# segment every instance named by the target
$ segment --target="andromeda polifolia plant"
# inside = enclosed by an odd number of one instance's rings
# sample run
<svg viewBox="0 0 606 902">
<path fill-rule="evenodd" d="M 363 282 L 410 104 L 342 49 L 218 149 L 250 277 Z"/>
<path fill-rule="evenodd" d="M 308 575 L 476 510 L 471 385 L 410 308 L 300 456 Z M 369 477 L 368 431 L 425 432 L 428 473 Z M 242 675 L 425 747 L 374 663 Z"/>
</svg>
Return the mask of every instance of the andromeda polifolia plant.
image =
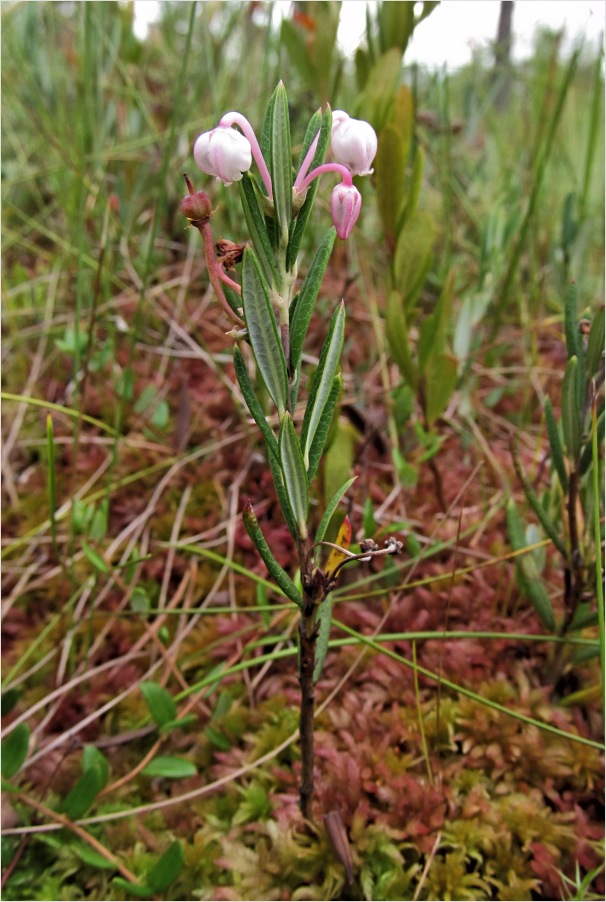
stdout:
<svg viewBox="0 0 606 902">
<path fill-rule="evenodd" d="M 199 136 L 194 147 L 194 157 L 201 170 L 228 185 L 238 181 L 243 213 L 250 240 L 246 246 L 221 243 L 222 254 L 216 255 L 211 228 L 212 204 L 205 192 L 195 192 L 186 174 L 189 193 L 182 203 L 182 212 L 201 233 L 211 285 L 233 325 L 235 375 L 248 410 L 262 434 L 279 504 L 295 545 L 300 573 L 300 585 L 279 565 L 262 531 L 250 501 L 242 512 L 245 528 L 280 591 L 299 608 L 299 680 L 301 688 L 300 731 L 302 762 L 300 804 L 303 817 L 312 819 L 314 744 L 313 740 L 314 690 L 326 652 L 330 622 L 329 595 L 343 566 L 352 561 L 367 561 L 374 556 L 401 552 L 402 544 L 390 538 L 381 550 L 372 541 L 362 542 L 360 554 L 325 541 L 326 528 L 353 479 L 349 479 L 335 492 L 315 530 L 310 521 L 310 486 L 319 466 L 341 388 L 340 361 L 344 337 L 345 309 L 342 301 L 332 315 L 301 418 L 298 402 L 304 344 L 312 313 L 336 237 L 347 240 L 360 214 L 362 199 L 352 177 L 370 173 L 378 142 L 372 126 L 341 111 L 316 111 L 307 127 L 298 164 L 293 171 L 288 103 L 284 86 L 280 83 L 269 101 L 259 142 L 248 120 L 239 112 L 227 112 L 216 128 Z M 319 177 L 328 174 L 340 177 L 329 201 L 333 224 L 320 240 L 302 285 L 297 284 L 299 254 L 304 233 L 313 208 Z M 333 547 L 324 570 L 320 565 L 322 547 Z M 260 179 L 249 172 L 254 159 Z M 334 161 L 324 162 L 330 144 Z"/>
</svg>

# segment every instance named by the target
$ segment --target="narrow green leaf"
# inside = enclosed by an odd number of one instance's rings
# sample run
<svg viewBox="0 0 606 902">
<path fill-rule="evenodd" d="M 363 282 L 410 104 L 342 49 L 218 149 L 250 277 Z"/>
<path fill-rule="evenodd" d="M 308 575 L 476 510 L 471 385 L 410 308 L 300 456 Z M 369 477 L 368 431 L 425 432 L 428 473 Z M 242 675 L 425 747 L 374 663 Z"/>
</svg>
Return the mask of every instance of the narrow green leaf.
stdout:
<svg viewBox="0 0 606 902">
<path fill-rule="evenodd" d="M 340 373 L 334 378 L 332 387 L 323 410 L 322 410 L 315 434 L 309 448 L 308 480 L 311 481 L 314 477 L 321 461 L 322 455 L 333 421 L 336 406 L 341 392 L 342 384 L 342 378 Z"/>
<path fill-rule="evenodd" d="M 316 683 L 321 675 L 328 650 L 332 615 L 332 593 L 329 593 L 320 606 L 318 612 L 318 616 L 320 623 L 317 641 L 315 651 L 315 659 L 313 675 L 313 682 Z"/>
<path fill-rule="evenodd" d="M 303 456 L 306 467 L 310 465 L 310 449 L 327 403 L 333 391 L 333 385 L 340 359 L 344 339 L 345 307 L 342 301 L 332 317 L 328 332 L 323 345 L 319 363 L 313 378 L 303 422 L 301 442 L 303 449 Z"/>
<path fill-rule="evenodd" d="M 259 526 L 257 519 L 250 500 L 243 511 L 243 521 L 247 532 L 265 564 L 270 574 L 284 594 L 300 608 L 304 605 L 300 593 L 286 572 L 282 569 L 273 556 Z"/>
<path fill-rule="evenodd" d="M 277 458 L 279 457 L 278 444 L 273 432 L 267 421 L 260 404 L 257 398 L 251 381 L 249 376 L 244 358 L 237 344 L 234 348 L 234 367 L 239 386 L 250 413 L 265 439 L 269 451 Z"/>
<path fill-rule="evenodd" d="M 387 243 L 390 248 L 395 248 L 397 221 L 403 203 L 404 191 L 405 150 L 404 139 L 394 124 L 388 123 L 381 131 L 378 138 L 378 148 L 375 162 L 377 203 Z"/>
<path fill-rule="evenodd" d="M 284 482 L 284 479 L 279 458 L 279 452 L 275 455 L 268 450 L 268 460 L 270 467 L 279 504 L 291 535 L 296 542 L 298 534 L 297 525 L 287 493 Z"/>
<path fill-rule="evenodd" d="M 298 534 L 301 539 L 305 539 L 307 535 L 307 528 L 306 524 L 309 504 L 307 475 L 299 441 L 290 413 L 285 413 L 281 422 L 279 442 L 280 458 L 286 491 L 298 526 Z"/>
<path fill-rule="evenodd" d="M 292 270 L 296 262 L 305 230 L 314 202 L 320 179 L 315 179 L 308 188 L 305 200 L 295 220 L 291 225 L 289 242 L 287 251 L 286 264 L 288 270 Z M 332 113 L 329 107 L 323 114 L 319 140 L 314 158 L 310 167 L 310 171 L 324 162 L 331 134 L 332 120 Z"/>
<path fill-rule="evenodd" d="M 316 532 L 315 541 L 320 542 L 324 540 L 324 537 L 333 515 L 337 508 L 342 498 L 358 477 L 356 476 L 350 478 L 339 487 L 332 497 L 327 506 L 324 514 Z"/>
<path fill-rule="evenodd" d="M 430 214 L 425 211 L 416 210 L 410 217 L 399 234 L 393 263 L 394 288 L 403 295 L 406 312 L 409 316 L 421 289 L 431 262 L 433 244 L 436 236 L 436 225 Z"/>
<path fill-rule="evenodd" d="M 593 442 L 588 442 L 583 449 L 579 466 L 579 472 L 582 477 L 587 472 L 593 460 L 593 453 L 592 448 Z M 596 438 L 599 448 L 604 441 L 605 414 L 604 407 L 597 418 L 596 429 Z"/>
<path fill-rule="evenodd" d="M 564 493 L 568 493 L 568 479 L 562 446 L 558 427 L 553 410 L 550 399 L 547 397 L 544 407 L 545 419 L 548 437 L 550 445 L 552 463 L 556 471 Z"/>
<path fill-rule="evenodd" d="M 181 843 L 176 839 L 162 855 L 153 867 L 148 872 L 146 876 L 147 882 L 155 894 L 163 893 L 178 876 L 182 868 L 184 861 L 184 855 Z"/>
<path fill-rule="evenodd" d="M 80 818 L 86 813 L 103 787 L 102 776 L 99 767 L 94 766 L 86 769 L 76 783 L 72 788 L 61 805 L 59 810 L 73 820 Z"/>
<path fill-rule="evenodd" d="M 577 309 L 577 288 L 574 282 L 569 287 L 564 299 L 564 324 L 568 358 L 575 356 L 578 358 L 581 350 L 581 337 L 578 330 Z"/>
<path fill-rule="evenodd" d="M 19 770 L 24 762 L 28 752 L 30 731 L 27 723 L 21 723 L 2 741 L 1 750 L 1 775 L 6 779 L 11 779 Z"/>
<path fill-rule="evenodd" d="M 95 569 L 102 573 L 107 574 L 111 573 L 111 568 L 100 554 L 90 546 L 83 540 L 82 543 L 82 550 L 85 556 Z"/>
<path fill-rule="evenodd" d="M 572 356 L 567 364 L 564 376 L 562 391 L 562 421 L 565 442 L 569 457 L 574 465 L 579 455 L 581 444 L 581 415 L 578 398 L 578 361 L 576 356 Z"/>
<path fill-rule="evenodd" d="M 428 364 L 425 382 L 425 412 L 429 426 L 432 426 L 444 411 L 455 389 L 458 376 L 458 362 L 456 358 L 447 354 L 442 354 L 437 356 L 432 356 Z"/>
<path fill-rule="evenodd" d="M 153 719 L 158 726 L 162 726 L 169 721 L 174 720 L 177 716 L 177 708 L 173 698 L 165 689 L 156 683 L 152 682 L 143 682 L 140 687 Z"/>
<path fill-rule="evenodd" d="M 302 286 L 294 309 L 290 326 L 290 343 L 291 373 L 297 373 L 300 366 L 303 346 L 313 311 L 336 237 L 336 230 L 333 225 L 323 236 Z"/>
<path fill-rule="evenodd" d="M 249 337 L 257 365 L 269 394 L 276 406 L 281 417 L 286 410 L 288 395 L 288 384 L 286 363 L 275 317 L 270 301 L 268 289 L 255 254 L 249 247 L 244 250 L 242 296 L 243 306 Z"/>
<path fill-rule="evenodd" d="M 271 174 L 276 215 L 280 234 L 288 237 L 292 214 L 292 165 L 289 112 L 286 91 L 281 81 L 276 89 L 271 122 Z"/>
<path fill-rule="evenodd" d="M 386 314 L 386 333 L 390 350 L 394 360 L 395 360 L 406 383 L 416 392 L 418 385 L 418 373 L 413 359 L 409 337 L 409 333 L 402 294 L 392 290 L 388 299 Z"/>
<path fill-rule="evenodd" d="M 515 446 L 512 449 L 512 456 L 516 472 L 524 490 L 526 496 L 545 532 L 552 541 L 566 562 L 568 559 L 568 551 L 553 521 L 549 516 L 533 489 L 522 468 L 521 462 Z"/>
<path fill-rule="evenodd" d="M 551 601 L 540 577 L 530 553 L 515 562 L 518 582 L 521 590 L 528 596 L 544 626 L 551 631 L 555 630 L 555 618 Z M 510 499 L 507 504 L 506 511 L 506 517 L 509 539 L 514 550 L 519 551 L 527 547 L 523 524 L 514 501 Z"/>
<path fill-rule="evenodd" d="M 603 367 L 603 363 L 602 356 L 604 352 L 605 338 L 605 309 L 603 305 L 598 311 L 595 316 L 592 323 L 589 336 L 586 358 L 586 368 L 587 376 L 591 379 L 597 377 Z"/>
<path fill-rule="evenodd" d="M 174 756 L 156 756 L 142 771 L 143 775 L 149 777 L 156 777 L 174 779 L 181 779 L 197 775 L 197 768 L 192 762 L 185 759 Z"/>
<path fill-rule="evenodd" d="M 265 218 L 258 201 L 253 181 L 249 173 L 244 172 L 240 184 L 241 201 L 249 233 L 266 280 L 269 286 L 278 286 L 278 278 L 273 251 L 267 231 Z"/>
</svg>

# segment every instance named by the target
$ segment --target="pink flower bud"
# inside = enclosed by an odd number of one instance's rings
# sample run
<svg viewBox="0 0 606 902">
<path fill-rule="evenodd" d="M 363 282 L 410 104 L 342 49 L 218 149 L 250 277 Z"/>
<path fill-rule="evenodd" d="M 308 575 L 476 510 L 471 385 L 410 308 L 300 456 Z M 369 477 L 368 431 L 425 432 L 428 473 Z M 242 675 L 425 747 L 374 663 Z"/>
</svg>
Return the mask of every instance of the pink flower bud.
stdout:
<svg viewBox="0 0 606 902">
<path fill-rule="evenodd" d="M 249 170 L 252 164 L 252 155 L 251 146 L 247 138 L 230 127 L 218 127 L 199 136 L 194 145 L 194 157 L 197 165 L 204 172 L 214 176 L 227 186 L 233 182 L 241 180 L 243 172 Z"/>
<path fill-rule="evenodd" d="M 354 185 L 348 185 L 341 183 L 334 188 L 331 195 L 331 215 L 339 238 L 346 239 L 351 232 L 357 220 L 361 209 L 362 199 L 361 195 Z"/>
<path fill-rule="evenodd" d="M 373 172 L 371 166 L 377 151 L 377 137 L 375 131 L 368 122 L 351 118 L 348 114 L 340 110 L 335 110 L 332 116 L 331 146 L 335 159 L 347 167 L 353 175 L 367 175 Z"/>
</svg>

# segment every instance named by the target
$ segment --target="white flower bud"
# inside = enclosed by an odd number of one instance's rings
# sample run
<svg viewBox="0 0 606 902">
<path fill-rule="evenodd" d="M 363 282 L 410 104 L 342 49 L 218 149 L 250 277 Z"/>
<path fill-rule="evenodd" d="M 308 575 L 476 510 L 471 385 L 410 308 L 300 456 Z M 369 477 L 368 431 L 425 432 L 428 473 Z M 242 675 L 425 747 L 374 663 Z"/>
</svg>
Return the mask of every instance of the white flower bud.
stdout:
<svg viewBox="0 0 606 902">
<path fill-rule="evenodd" d="M 252 155 L 251 146 L 246 137 L 229 127 L 218 127 L 211 131 L 201 134 L 196 141 L 194 147 L 194 157 L 197 165 L 202 171 L 219 179 L 227 186 L 233 182 L 241 180 L 243 172 L 249 170 L 252 164 Z"/>
<path fill-rule="evenodd" d="M 377 137 L 375 131 L 368 122 L 351 118 L 347 113 L 341 110 L 335 110 L 332 117 L 331 147 L 336 160 L 347 167 L 353 175 L 367 175 L 373 172 L 371 166 L 377 151 Z"/>
</svg>

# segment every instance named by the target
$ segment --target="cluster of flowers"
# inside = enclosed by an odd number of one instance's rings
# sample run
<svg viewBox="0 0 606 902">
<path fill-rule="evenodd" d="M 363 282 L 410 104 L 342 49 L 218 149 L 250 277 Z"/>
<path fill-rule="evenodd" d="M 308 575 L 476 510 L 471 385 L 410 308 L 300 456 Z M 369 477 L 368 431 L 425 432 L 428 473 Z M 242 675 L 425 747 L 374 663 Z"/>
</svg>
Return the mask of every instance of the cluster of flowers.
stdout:
<svg viewBox="0 0 606 902">
<path fill-rule="evenodd" d="M 336 162 L 323 164 L 309 171 L 316 151 L 319 133 L 314 140 L 294 181 L 293 190 L 296 195 L 303 194 L 313 179 L 327 172 L 338 172 L 342 177 L 342 182 L 333 189 L 331 197 L 331 214 L 338 236 L 342 239 L 348 238 L 360 212 L 362 199 L 360 193 L 351 181 L 354 175 L 367 175 L 373 172 L 371 166 L 377 150 L 377 136 L 371 125 L 367 122 L 350 117 L 346 112 L 337 109 L 332 117 L 331 148 Z M 254 131 L 246 118 L 238 112 L 229 112 L 222 117 L 218 127 L 199 136 L 194 145 L 194 157 L 197 165 L 204 172 L 215 177 L 227 185 L 242 178 L 242 174 L 250 169 L 254 157 L 270 200 L 272 196 L 271 178 Z M 235 130 L 232 126 L 239 126 L 241 132 Z"/>
</svg>

